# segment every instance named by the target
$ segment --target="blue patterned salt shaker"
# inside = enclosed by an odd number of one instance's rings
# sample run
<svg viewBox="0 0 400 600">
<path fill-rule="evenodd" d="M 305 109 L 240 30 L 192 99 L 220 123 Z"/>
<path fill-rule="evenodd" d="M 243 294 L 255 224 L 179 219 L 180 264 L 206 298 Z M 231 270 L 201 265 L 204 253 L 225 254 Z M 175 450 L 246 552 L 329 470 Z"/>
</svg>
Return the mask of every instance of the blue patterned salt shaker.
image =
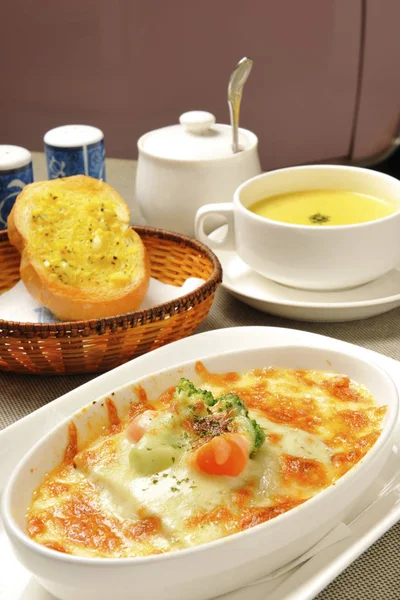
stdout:
<svg viewBox="0 0 400 600">
<path fill-rule="evenodd" d="M 81 174 L 87 175 L 99 179 L 106 180 L 105 167 L 105 159 L 104 136 L 102 131 L 95 127 L 87 125 L 65 125 L 53 129 L 47 132 L 44 137 L 44 143 L 47 163 L 48 175 L 49 179 L 53 179 Z"/>
<path fill-rule="evenodd" d="M 0 145 L 0 230 L 7 229 L 7 219 L 17 197 L 23 188 L 28 184 L 33 182 L 33 173 L 31 153 L 23 147 L 11 145 Z"/>
</svg>

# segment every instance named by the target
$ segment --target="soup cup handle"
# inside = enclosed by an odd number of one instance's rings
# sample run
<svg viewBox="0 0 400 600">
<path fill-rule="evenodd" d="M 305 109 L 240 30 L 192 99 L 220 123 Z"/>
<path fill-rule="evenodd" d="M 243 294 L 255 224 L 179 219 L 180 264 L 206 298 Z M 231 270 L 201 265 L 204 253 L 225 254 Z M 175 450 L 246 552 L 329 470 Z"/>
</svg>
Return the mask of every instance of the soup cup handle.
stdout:
<svg viewBox="0 0 400 600">
<path fill-rule="evenodd" d="M 234 219 L 234 207 L 233 203 L 215 203 L 205 205 L 198 209 L 195 219 L 195 232 L 196 238 L 211 248 L 222 250 L 235 250 Z M 227 222 L 227 231 L 225 237 L 221 240 L 213 238 L 206 234 L 204 227 L 206 220 L 210 215 L 216 215 L 224 217 Z"/>
</svg>

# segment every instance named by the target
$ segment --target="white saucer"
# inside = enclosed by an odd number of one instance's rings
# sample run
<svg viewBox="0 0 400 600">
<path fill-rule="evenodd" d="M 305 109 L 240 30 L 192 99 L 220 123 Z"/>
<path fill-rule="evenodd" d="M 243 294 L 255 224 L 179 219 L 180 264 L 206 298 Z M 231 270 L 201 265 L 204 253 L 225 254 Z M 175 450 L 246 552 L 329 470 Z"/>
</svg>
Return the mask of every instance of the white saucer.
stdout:
<svg viewBox="0 0 400 600">
<path fill-rule="evenodd" d="M 387 312 L 400 306 L 400 266 L 377 280 L 350 290 L 330 292 L 318 292 L 301 290 L 284 286 L 265 278 L 254 271 L 239 257 L 235 251 L 227 251 L 213 250 L 219 259 L 223 269 L 223 286 L 235 297 L 258 310 L 282 317 L 297 320 L 320 322 L 339 322 L 363 319 Z M 223 240 L 227 226 L 223 226 L 214 231 L 210 237 L 216 240 Z"/>
</svg>

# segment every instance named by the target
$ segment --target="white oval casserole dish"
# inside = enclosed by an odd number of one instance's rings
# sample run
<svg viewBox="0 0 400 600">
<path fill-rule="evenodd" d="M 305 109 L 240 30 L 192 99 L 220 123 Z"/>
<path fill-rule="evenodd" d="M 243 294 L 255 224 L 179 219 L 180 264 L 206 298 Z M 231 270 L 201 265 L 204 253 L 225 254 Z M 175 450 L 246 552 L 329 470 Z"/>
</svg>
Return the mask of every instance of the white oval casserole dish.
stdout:
<svg viewBox="0 0 400 600">
<path fill-rule="evenodd" d="M 205 600 L 233 590 L 275 570 L 309 549 L 348 514 L 353 504 L 365 491 L 381 469 L 390 452 L 399 403 L 397 390 L 389 375 L 379 367 L 352 354 L 312 347 L 278 345 L 274 347 L 246 350 L 201 358 L 206 368 L 214 372 L 243 371 L 269 366 L 330 371 L 344 374 L 368 388 L 379 405 L 388 405 L 381 434 L 376 443 L 363 459 L 336 483 L 303 504 L 263 524 L 219 540 L 185 550 L 147 557 L 116 559 L 78 557 L 53 551 L 32 541 L 25 532 L 26 523 L 25 514 L 32 498 L 32 492 L 42 482 L 44 475 L 60 463 L 66 445 L 68 424 L 73 417 L 78 429 L 79 441 L 83 443 L 90 428 L 87 423 L 107 423 L 107 412 L 101 397 L 64 421 L 37 443 L 16 467 L 3 493 L 2 512 L 5 528 L 19 561 L 37 577 L 44 588 L 62 600 L 124 600 L 135 597 L 141 600 Z M 198 384 L 200 380 L 191 361 L 132 382 L 116 390 L 112 398 L 122 416 L 134 397 L 133 385 L 140 384 L 145 389 L 150 400 L 174 384 L 183 376 Z"/>
</svg>

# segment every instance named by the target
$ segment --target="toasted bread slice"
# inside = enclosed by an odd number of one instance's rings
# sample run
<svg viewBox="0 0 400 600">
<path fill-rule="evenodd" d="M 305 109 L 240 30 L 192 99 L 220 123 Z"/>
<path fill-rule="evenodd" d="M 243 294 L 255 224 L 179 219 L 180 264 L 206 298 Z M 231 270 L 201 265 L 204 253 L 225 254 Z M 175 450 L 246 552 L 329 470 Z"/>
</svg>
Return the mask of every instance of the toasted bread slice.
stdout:
<svg viewBox="0 0 400 600">
<path fill-rule="evenodd" d="M 145 248 L 138 234 L 129 227 L 130 214 L 127 204 L 112 187 L 102 181 L 81 175 L 34 183 L 26 186 L 19 195 L 8 218 L 8 233 L 10 241 L 21 253 L 21 277 L 32 296 L 51 310 L 56 317 L 63 320 L 82 320 L 119 315 L 135 310 L 143 300 L 149 284 L 150 274 Z"/>
</svg>

